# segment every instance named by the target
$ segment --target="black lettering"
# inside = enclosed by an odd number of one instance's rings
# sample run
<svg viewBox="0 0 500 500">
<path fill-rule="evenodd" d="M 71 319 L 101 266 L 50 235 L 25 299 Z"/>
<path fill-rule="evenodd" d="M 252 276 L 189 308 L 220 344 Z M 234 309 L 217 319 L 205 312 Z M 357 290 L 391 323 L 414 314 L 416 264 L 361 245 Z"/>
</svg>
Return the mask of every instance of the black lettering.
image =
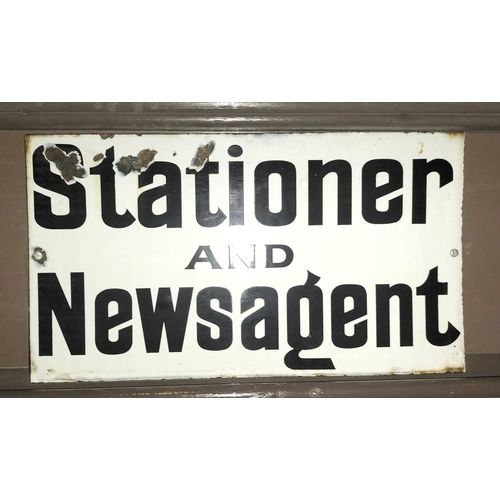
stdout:
<svg viewBox="0 0 500 500">
<path fill-rule="evenodd" d="M 100 175 L 101 199 L 101 213 L 103 222 L 110 227 L 115 228 L 124 228 L 130 226 L 135 220 L 134 216 L 127 210 L 122 214 L 117 214 L 116 208 L 115 172 L 113 168 L 114 154 L 114 147 L 110 147 L 106 152 L 106 156 L 99 165 L 90 170 L 90 175 Z"/>
<path fill-rule="evenodd" d="M 138 200 L 138 218 L 140 223 L 145 227 L 150 228 L 154 228 L 162 226 L 177 228 L 182 227 L 181 183 L 181 172 L 177 165 L 169 162 L 154 162 L 144 171 L 139 176 L 139 188 L 152 184 L 155 175 L 164 175 L 166 183 L 148 190 L 140 194 Z M 153 212 L 153 203 L 157 200 L 164 197 L 166 198 L 166 211 L 160 215 Z"/>
<path fill-rule="evenodd" d="M 264 305 L 244 319 L 241 324 L 241 335 L 242 345 L 249 350 L 267 349 L 266 350 L 278 349 L 278 295 L 276 289 L 269 287 L 253 287 L 244 291 L 241 298 L 241 312 L 244 313 L 255 306 L 256 299 L 260 299 L 264 300 Z M 256 337 L 255 329 L 257 324 L 264 320 L 264 336 L 259 338 Z"/>
<path fill-rule="evenodd" d="M 152 298 L 150 289 L 136 289 L 139 306 L 146 349 L 147 353 L 158 353 L 160 349 L 163 327 L 165 327 L 169 352 L 182 352 L 183 345 L 192 297 L 193 288 L 180 288 L 177 299 L 176 305 L 174 310 L 171 288 L 160 288 L 158 292 L 155 309 L 153 309 Z"/>
<path fill-rule="evenodd" d="M 230 226 L 240 225 L 244 225 L 244 182 L 243 167 L 244 163 L 241 161 L 229 161 L 229 222 Z"/>
<path fill-rule="evenodd" d="M 384 224 L 395 223 L 401 219 L 403 211 L 403 196 L 401 195 L 391 199 L 388 203 L 388 207 L 386 211 L 379 211 L 377 208 L 377 199 L 393 192 L 403 187 L 403 170 L 402 166 L 398 161 L 389 159 L 377 159 L 367 162 L 364 166 L 362 172 L 362 215 L 367 222 L 374 224 Z M 389 181 L 383 185 L 377 186 L 376 175 L 383 172 L 389 174 Z"/>
<path fill-rule="evenodd" d="M 38 225 L 47 229 L 75 229 L 81 227 L 84 223 L 86 219 L 86 195 L 84 186 L 79 182 L 71 184 L 67 184 L 60 175 L 51 172 L 49 162 L 44 155 L 44 147 L 40 146 L 33 152 L 33 180 L 38 186 L 59 194 L 67 198 L 69 202 L 69 212 L 65 215 L 57 215 L 52 212 L 52 198 L 34 190 L 34 218 Z M 55 146 L 68 155 L 74 152 L 82 158 L 80 150 L 75 146 L 63 144 L 58 144 Z"/>
<path fill-rule="evenodd" d="M 377 333 L 377 347 L 390 347 L 390 299 L 395 296 L 399 298 L 400 338 L 400 346 L 413 346 L 413 321 L 412 292 L 411 288 L 405 284 L 398 284 L 393 286 L 385 285 L 376 285 Z"/>
<path fill-rule="evenodd" d="M 447 330 L 444 334 L 439 331 L 439 305 L 438 303 L 439 295 L 447 295 L 448 291 L 448 282 L 438 282 L 438 268 L 434 267 L 429 273 L 426 281 L 421 286 L 417 288 L 417 295 L 425 295 L 426 321 L 426 336 L 429 343 L 435 346 L 446 346 L 451 344 L 457 340 L 461 333 L 449 322 Z"/>
<path fill-rule="evenodd" d="M 412 224 L 426 224 L 427 196 L 427 176 L 433 172 L 438 173 L 439 177 L 439 187 L 441 188 L 449 183 L 453 181 L 453 168 L 449 162 L 443 159 L 434 159 L 429 162 L 425 159 L 415 159 L 413 162 L 413 196 L 412 201 L 413 205 L 412 214 Z"/>
<path fill-rule="evenodd" d="M 359 319 L 367 314 L 367 299 L 366 290 L 360 285 L 353 285 L 349 284 L 338 286 L 332 291 L 331 300 L 331 314 L 332 340 L 335 346 L 342 348 L 355 348 L 363 346 L 367 341 L 367 320 L 362 321 L 354 325 L 354 335 L 347 335 L 345 329 L 346 324 L 355 320 Z M 352 297 L 354 301 L 354 307 L 345 312 L 345 298 Z"/>
<path fill-rule="evenodd" d="M 85 355 L 85 315 L 84 292 L 84 273 L 71 273 L 71 307 L 68 303 L 56 274 L 52 273 L 38 273 L 38 307 L 39 329 L 39 356 L 53 356 L 53 343 L 52 312 L 57 320 L 66 343 L 71 355 Z"/>
<path fill-rule="evenodd" d="M 266 268 L 278 268 L 287 267 L 293 260 L 294 255 L 292 249 L 286 245 L 266 245 Z M 274 261 L 274 249 L 280 249 L 284 251 L 285 257 L 283 261 L 279 262 Z"/>
<path fill-rule="evenodd" d="M 196 217 L 198 224 L 204 227 L 215 227 L 221 224 L 226 219 L 226 215 L 218 207 L 217 212 L 213 213 L 210 210 L 210 191 L 209 174 L 219 174 L 219 166 L 218 162 L 213 162 L 207 161 L 199 172 L 192 168 L 187 168 L 185 173 L 195 175 L 195 188 L 196 210 Z"/>
<path fill-rule="evenodd" d="M 95 340 L 97 349 L 103 354 L 112 355 L 122 354 L 130 350 L 132 343 L 132 325 L 119 330 L 117 340 L 112 342 L 109 338 L 109 330 L 127 321 L 132 319 L 132 300 L 131 296 L 126 290 L 118 289 L 107 289 L 98 294 L 95 301 Z M 118 306 L 118 313 L 109 317 L 109 303 L 116 302 Z"/>
<path fill-rule="evenodd" d="M 211 328 L 198 322 L 197 325 L 197 338 L 199 346 L 206 350 L 215 351 L 224 350 L 230 347 L 232 343 L 233 329 L 231 318 L 218 311 L 211 308 L 211 301 L 215 299 L 219 302 L 219 307 L 225 311 L 232 312 L 232 297 L 228 289 L 220 287 L 209 287 L 200 291 L 197 297 L 197 313 L 200 318 L 216 325 L 219 329 L 219 337 L 215 339 L 211 337 Z"/>
<path fill-rule="evenodd" d="M 337 219 L 339 225 L 350 225 L 352 222 L 352 169 L 350 164 L 344 160 L 333 160 L 325 164 L 320 160 L 310 160 L 309 163 L 309 225 L 323 225 L 323 180 L 326 175 L 330 173 L 336 173 L 338 185 L 337 194 Z"/>
<path fill-rule="evenodd" d="M 290 224 L 295 220 L 296 214 L 296 171 L 295 167 L 292 163 L 285 161 L 265 161 L 256 166 L 254 175 L 255 185 L 255 215 L 257 220 L 262 224 L 268 226 L 282 226 Z M 282 202 L 280 211 L 275 213 L 270 211 L 269 206 L 269 176 L 274 173 L 279 174 L 281 178 L 281 198 Z"/>
<path fill-rule="evenodd" d="M 229 269 L 234 269 L 238 267 L 236 264 L 236 257 L 248 268 L 255 268 L 255 249 L 256 245 L 249 245 L 250 248 L 253 248 L 253 251 L 251 259 L 245 260 L 237 253 L 235 253 L 234 249 L 234 245 L 228 245 L 229 255 Z"/>
<path fill-rule="evenodd" d="M 212 269 L 221 269 L 221 267 L 217 261 L 210 247 L 211 246 L 200 246 L 196 252 L 194 256 L 186 268 L 187 269 L 194 269 L 196 263 L 205 262 L 211 263 Z M 204 251 L 206 257 L 200 257 Z"/>
<path fill-rule="evenodd" d="M 323 339 L 323 294 L 320 288 L 314 285 L 321 279 L 308 271 L 308 277 L 306 283 L 303 285 L 292 287 L 287 294 L 287 332 L 288 344 L 293 349 L 285 355 L 284 362 L 288 368 L 296 370 L 307 369 L 326 370 L 335 368 L 331 359 L 327 358 L 301 358 L 299 355 L 302 350 L 310 350 L 321 346 Z M 309 327 L 308 335 L 304 336 L 301 331 L 301 319 L 300 301 L 304 299 L 309 302 Z"/>
</svg>

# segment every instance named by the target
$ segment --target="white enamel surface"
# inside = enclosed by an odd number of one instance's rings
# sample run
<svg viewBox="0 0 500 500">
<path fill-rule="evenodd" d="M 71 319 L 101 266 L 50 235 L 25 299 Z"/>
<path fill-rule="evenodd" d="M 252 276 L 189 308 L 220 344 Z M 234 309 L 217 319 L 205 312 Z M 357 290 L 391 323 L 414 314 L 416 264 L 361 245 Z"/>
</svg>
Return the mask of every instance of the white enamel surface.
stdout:
<svg viewBox="0 0 500 500">
<path fill-rule="evenodd" d="M 464 370 L 461 251 L 463 168 L 463 136 L 434 133 L 326 133 L 322 134 L 205 135 L 120 135 L 104 140 L 98 135 L 30 136 L 27 148 L 27 162 L 30 257 L 37 246 L 47 251 L 47 261 L 42 266 L 30 258 L 30 344 L 33 382 L 96 380 L 154 379 L 325 375 L 332 376 Z M 179 166 L 182 178 L 182 228 L 145 228 L 137 221 L 124 230 L 107 227 L 101 219 L 99 175 L 90 175 L 76 180 L 85 186 L 87 199 L 87 220 L 82 227 L 72 230 L 48 230 L 37 225 L 34 219 L 33 191 L 52 196 L 57 212 L 64 215 L 69 207 L 65 199 L 35 185 L 32 178 L 32 153 L 38 146 L 49 144 L 73 144 L 80 149 L 85 170 L 100 164 L 92 159 L 114 145 L 115 160 L 147 148 L 158 151 L 154 161 L 169 161 Z M 67 297 L 70 301 L 70 273 L 85 273 L 86 356 L 72 356 L 54 318 L 53 356 L 38 356 L 38 305 L 37 273 L 56 273 Z M 287 341 L 286 294 L 291 287 L 305 284 L 308 271 L 318 276 L 324 302 L 324 343 L 317 349 L 300 353 L 303 358 L 331 358 L 337 369 L 324 371 L 290 370 L 282 361 L 290 348 Z M 164 331 L 159 353 L 146 353 L 135 289 L 151 288 L 154 304 L 159 287 L 171 287 L 175 303 L 179 287 L 194 287 L 193 296 L 182 353 L 169 353 Z M 209 161 L 219 161 L 219 175 L 210 175 L 211 211 L 219 208 L 229 217 L 228 160 L 245 162 L 245 225 L 229 227 L 229 219 L 216 228 L 200 228 L 195 219 L 194 176 L 185 174 L 198 147 L 213 140 L 216 145 Z M 253 176 L 256 165 L 265 160 L 290 160 L 297 169 L 297 215 L 294 222 L 284 227 L 266 227 L 255 220 Z M 368 160 L 392 158 L 403 164 L 404 180 L 402 189 L 380 200 L 378 207 L 383 210 L 387 199 L 403 194 L 403 216 L 398 223 L 379 225 L 367 223 L 361 214 L 361 169 Z M 273 286 L 279 294 L 279 350 L 248 351 L 241 345 L 240 320 L 250 313 L 240 314 L 241 292 L 252 286 Z M 308 160 L 346 159 L 353 167 L 352 225 L 338 226 L 336 215 L 336 175 L 327 176 L 324 183 L 324 217 L 322 226 L 308 226 Z M 133 347 L 125 354 L 109 356 L 98 352 L 94 339 L 94 303 L 97 293 L 110 288 L 126 289 L 133 298 L 133 319 L 110 332 L 110 339 L 115 341 L 118 329 L 133 325 Z M 359 284 L 366 288 L 368 299 L 368 342 L 356 349 L 340 349 L 331 341 L 330 296 L 333 289 L 341 284 Z M 226 287 L 232 294 L 233 343 L 226 351 L 204 351 L 197 343 L 196 295 L 206 286 Z M 376 348 L 375 284 L 409 284 L 413 290 L 414 346 L 399 347 L 397 299 L 391 310 L 391 347 Z M 455 343 L 445 347 L 432 346 L 425 338 L 425 299 L 414 292 L 425 281 L 430 270 L 438 265 L 440 281 L 448 283 L 448 295 L 439 297 L 440 332 L 451 322 L 462 334 Z M 439 189 L 436 173 L 428 177 L 427 224 L 412 225 L 412 161 L 418 159 L 445 158 L 454 168 L 454 181 Z M 116 174 L 117 212 L 128 210 L 137 218 L 137 195 L 152 186 L 138 189 L 138 173 Z M 256 269 L 228 269 L 228 245 L 256 245 Z M 286 268 L 265 269 L 265 244 L 287 244 L 294 252 L 294 261 Z M 197 264 L 195 271 L 185 269 L 200 245 L 210 245 L 223 270 L 212 270 L 209 264 Z M 244 148 L 241 158 L 231 158 L 226 150 L 235 143 Z M 273 210 L 281 205 L 271 191 Z M 159 186 L 165 177 L 159 175 L 154 184 Z M 273 178 L 271 185 L 279 189 L 280 183 Z M 451 255 L 452 248 L 459 251 L 457 258 Z M 165 209 L 158 201 L 157 214 Z"/>
</svg>

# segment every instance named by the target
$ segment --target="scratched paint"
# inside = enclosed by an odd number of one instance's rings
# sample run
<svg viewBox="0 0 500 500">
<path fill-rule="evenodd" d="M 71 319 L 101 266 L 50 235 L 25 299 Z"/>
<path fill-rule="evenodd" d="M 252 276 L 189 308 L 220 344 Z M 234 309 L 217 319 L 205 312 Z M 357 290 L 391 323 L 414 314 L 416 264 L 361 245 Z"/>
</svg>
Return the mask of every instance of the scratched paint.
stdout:
<svg viewBox="0 0 500 500">
<path fill-rule="evenodd" d="M 369 375 L 461 372 L 465 371 L 462 308 L 461 216 L 463 181 L 463 134 L 430 133 L 323 133 L 319 134 L 201 135 L 125 135 L 117 134 L 29 136 L 26 142 L 29 224 L 31 381 L 38 382 L 185 379 L 282 377 L 334 377 L 344 375 Z M 321 387 L 312 387 L 309 396 L 322 396 Z"/>
</svg>

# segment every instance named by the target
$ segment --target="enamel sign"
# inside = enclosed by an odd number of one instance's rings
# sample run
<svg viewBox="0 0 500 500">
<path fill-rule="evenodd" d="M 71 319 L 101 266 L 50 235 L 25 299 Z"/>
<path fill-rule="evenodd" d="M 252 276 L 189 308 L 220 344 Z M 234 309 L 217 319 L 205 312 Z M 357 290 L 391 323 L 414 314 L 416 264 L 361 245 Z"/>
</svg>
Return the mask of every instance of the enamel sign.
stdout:
<svg viewBox="0 0 500 500">
<path fill-rule="evenodd" d="M 465 370 L 462 294 L 461 245 L 464 134 L 424 133 L 308 133 L 304 134 L 202 135 L 34 135 L 26 137 L 30 272 L 30 345 L 32 382 L 318 376 L 460 372 Z"/>
</svg>

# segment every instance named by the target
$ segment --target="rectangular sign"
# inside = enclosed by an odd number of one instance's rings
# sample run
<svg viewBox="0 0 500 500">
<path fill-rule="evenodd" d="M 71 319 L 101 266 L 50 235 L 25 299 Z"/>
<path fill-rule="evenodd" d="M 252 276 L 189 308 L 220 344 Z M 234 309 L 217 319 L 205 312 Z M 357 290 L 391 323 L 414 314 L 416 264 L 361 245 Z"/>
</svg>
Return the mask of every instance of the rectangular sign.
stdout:
<svg viewBox="0 0 500 500">
<path fill-rule="evenodd" d="M 32 382 L 238 377 L 319 376 L 461 372 L 465 370 L 462 307 L 462 270 L 461 243 L 464 134 L 426 133 L 299 133 L 295 134 L 40 135 L 26 137 L 30 260 L 30 345 Z"/>
</svg>

